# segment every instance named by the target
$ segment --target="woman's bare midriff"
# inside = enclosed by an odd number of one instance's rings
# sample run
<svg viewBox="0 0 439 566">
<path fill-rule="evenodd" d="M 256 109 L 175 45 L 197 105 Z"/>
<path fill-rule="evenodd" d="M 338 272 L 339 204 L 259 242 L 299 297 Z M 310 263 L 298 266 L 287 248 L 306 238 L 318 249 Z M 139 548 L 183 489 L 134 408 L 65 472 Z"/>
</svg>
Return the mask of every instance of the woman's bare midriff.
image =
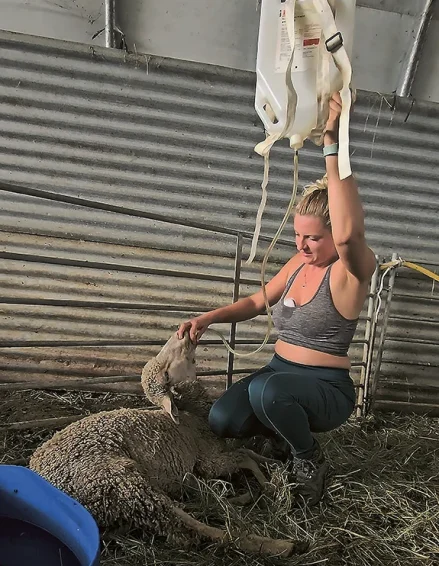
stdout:
<svg viewBox="0 0 439 566">
<path fill-rule="evenodd" d="M 305 365 L 347 369 L 350 370 L 351 366 L 350 361 L 348 356 L 343 357 L 337 356 L 302 347 L 289 344 L 278 339 L 275 345 L 275 352 L 283 358 L 289 361 Z"/>
</svg>

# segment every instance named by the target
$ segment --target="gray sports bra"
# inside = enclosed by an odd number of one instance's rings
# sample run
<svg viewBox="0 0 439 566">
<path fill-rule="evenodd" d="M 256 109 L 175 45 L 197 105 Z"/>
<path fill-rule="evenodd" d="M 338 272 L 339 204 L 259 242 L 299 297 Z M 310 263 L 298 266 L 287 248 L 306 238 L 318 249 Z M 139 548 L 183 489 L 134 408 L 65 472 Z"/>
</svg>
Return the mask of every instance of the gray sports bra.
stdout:
<svg viewBox="0 0 439 566">
<path fill-rule="evenodd" d="M 316 293 L 310 301 L 297 307 L 292 299 L 287 299 L 287 306 L 284 302 L 285 298 L 299 272 L 304 267 L 303 263 L 293 274 L 288 281 L 285 289 L 279 302 L 274 305 L 272 311 L 273 320 L 278 332 L 279 339 L 287 343 L 338 356 L 346 356 L 358 323 L 358 318 L 354 320 L 346 319 L 339 313 L 334 304 L 329 284 L 332 265 L 328 268 Z"/>
</svg>

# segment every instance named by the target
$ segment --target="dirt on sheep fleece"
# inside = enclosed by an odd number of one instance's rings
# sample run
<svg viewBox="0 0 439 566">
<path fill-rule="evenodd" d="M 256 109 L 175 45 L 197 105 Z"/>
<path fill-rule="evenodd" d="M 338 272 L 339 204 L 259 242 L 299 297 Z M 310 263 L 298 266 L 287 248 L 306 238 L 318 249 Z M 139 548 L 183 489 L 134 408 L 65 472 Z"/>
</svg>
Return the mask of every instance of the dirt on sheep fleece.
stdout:
<svg viewBox="0 0 439 566">
<path fill-rule="evenodd" d="M 197 518 L 214 526 L 231 525 L 272 537 L 301 539 L 310 542 L 309 550 L 304 554 L 286 559 L 247 556 L 232 548 L 207 545 L 196 548 L 175 547 L 165 540 L 150 540 L 135 532 L 122 536 L 107 533 L 103 535 L 101 564 L 123 566 L 165 565 L 170 566 L 208 565 L 277 566 L 286 565 L 373 566 L 377 565 L 402 566 L 420 565 L 431 566 L 439 564 L 439 419 L 417 416 L 378 415 L 359 422 L 354 419 L 336 431 L 318 436 L 329 454 L 333 468 L 327 495 L 321 505 L 309 510 L 293 498 L 281 470 L 274 470 L 272 481 L 277 487 L 274 498 L 268 500 L 261 498 L 254 506 L 239 508 L 230 506 L 225 500 L 226 496 L 247 489 L 246 479 L 240 476 L 232 479 L 232 483 L 222 481 L 201 483 L 182 494 L 187 510 Z M 136 396 L 89 393 L 34 392 L 0 393 L 0 425 L 11 422 L 87 413 L 124 406 L 131 407 L 142 406 L 143 399 Z M 35 447 L 53 434 L 53 430 L 26 430 L 6 431 L 0 429 L 0 462 L 26 461 Z"/>
</svg>

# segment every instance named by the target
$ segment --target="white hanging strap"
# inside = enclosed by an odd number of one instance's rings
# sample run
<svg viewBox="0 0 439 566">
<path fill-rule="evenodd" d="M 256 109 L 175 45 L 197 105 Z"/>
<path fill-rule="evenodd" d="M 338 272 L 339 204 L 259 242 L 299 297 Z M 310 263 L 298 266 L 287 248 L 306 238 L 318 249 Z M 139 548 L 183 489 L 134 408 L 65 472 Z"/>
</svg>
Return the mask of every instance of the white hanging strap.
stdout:
<svg viewBox="0 0 439 566">
<path fill-rule="evenodd" d="M 264 173 L 263 180 L 261 186 L 262 191 L 262 195 L 259 207 L 257 213 L 255 228 L 252 240 L 250 252 L 249 256 L 245 264 L 251 264 L 254 259 L 256 254 L 259 237 L 262 225 L 262 219 L 263 213 L 265 209 L 266 204 L 268 195 L 267 190 L 269 171 L 269 151 L 264 156 Z"/>
<path fill-rule="evenodd" d="M 350 61 L 343 43 L 343 39 L 335 24 L 334 15 L 327 1 L 328 0 L 313 0 L 316 9 L 320 16 L 323 35 L 325 39 L 326 48 L 331 52 L 334 62 L 342 77 L 343 86 L 340 92 L 342 103 L 342 111 L 340 116 L 339 129 L 339 150 L 338 159 L 339 175 L 341 180 L 349 177 L 352 173 L 350 165 L 349 152 L 349 123 L 351 103 L 351 94 L 350 87 L 352 76 L 352 69 Z"/>
<path fill-rule="evenodd" d="M 330 63 L 331 59 L 331 55 L 327 50 L 324 41 L 321 40 L 319 48 L 319 59 L 317 67 L 316 86 L 318 109 L 318 115 L 316 127 L 311 132 L 308 137 L 314 143 L 319 146 L 323 143 L 323 138 L 326 125 L 329 115 L 329 100 L 331 96 Z"/>
<path fill-rule="evenodd" d="M 266 137 L 266 139 L 256 145 L 254 149 L 255 152 L 264 157 L 269 153 L 271 149 L 275 142 L 279 140 L 281 138 L 281 134 L 277 133 L 279 134 L 272 134 Z"/>
</svg>

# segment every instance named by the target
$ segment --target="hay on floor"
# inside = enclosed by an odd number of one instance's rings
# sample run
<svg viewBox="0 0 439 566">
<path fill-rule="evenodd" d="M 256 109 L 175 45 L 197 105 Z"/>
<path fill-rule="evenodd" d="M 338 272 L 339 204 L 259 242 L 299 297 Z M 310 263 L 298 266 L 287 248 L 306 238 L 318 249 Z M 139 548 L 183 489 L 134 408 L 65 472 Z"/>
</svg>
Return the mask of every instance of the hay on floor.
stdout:
<svg viewBox="0 0 439 566">
<path fill-rule="evenodd" d="M 255 566 L 296 565 L 365 566 L 380 565 L 403 566 L 420 565 L 431 566 L 439 564 L 439 420 L 427 417 L 386 415 L 366 419 L 360 422 L 353 420 L 336 431 L 318 436 L 332 463 L 332 472 L 327 494 L 319 506 L 311 509 L 295 498 L 287 476 L 280 467 L 271 469 L 274 495 L 259 497 L 254 485 L 246 486 L 246 478 L 232 478 L 233 482 L 225 481 L 200 482 L 183 490 L 186 509 L 198 519 L 215 526 L 248 530 L 262 535 L 306 541 L 310 546 L 305 553 L 285 559 L 248 556 L 230 546 L 226 547 L 204 544 L 195 548 L 158 539 L 152 540 L 139 532 L 119 537 L 108 533 L 103 536 L 101 566 L 142 566 L 148 564 L 175 566 L 230 565 Z M 142 400 L 136 397 L 79 393 L 74 394 L 41 392 L 5 394 L 0 399 L 0 412 L 3 423 L 14 419 L 11 408 L 15 403 L 28 415 L 38 419 L 38 403 L 44 406 L 43 416 L 49 416 L 49 404 L 52 416 L 81 413 L 124 406 L 141 406 Z M 21 458 L 26 460 L 34 448 L 54 431 L 0 431 L 0 462 L 5 463 Z M 231 506 L 226 499 L 238 489 L 255 488 L 256 504 L 241 508 Z M 9 398 L 15 396 L 14 404 Z"/>
</svg>

